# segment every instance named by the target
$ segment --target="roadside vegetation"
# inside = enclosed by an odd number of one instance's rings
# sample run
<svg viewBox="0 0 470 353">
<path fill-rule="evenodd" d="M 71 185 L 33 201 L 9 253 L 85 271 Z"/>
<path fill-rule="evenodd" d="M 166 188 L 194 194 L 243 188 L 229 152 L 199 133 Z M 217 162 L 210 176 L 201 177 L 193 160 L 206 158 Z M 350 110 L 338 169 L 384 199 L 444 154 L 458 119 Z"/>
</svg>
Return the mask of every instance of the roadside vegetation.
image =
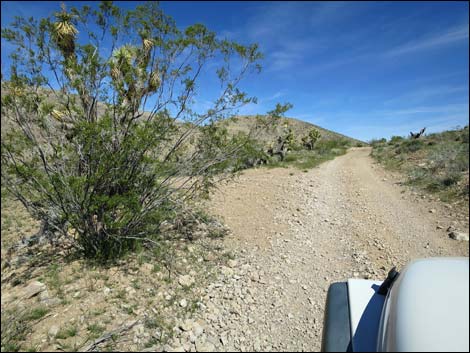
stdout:
<svg viewBox="0 0 470 353">
<path fill-rule="evenodd" d="M 41 234 L 54 244 L 65 244 L 81 256 L 95 261 L 108 262 L 144 246 L 156 246 L 166 239 L 159 227 L 165 222 L 176 223 L 183 217 L 193 218 L 191 203 L 207 196 L 219 178 L 231 178 L 240 167 L 239 163 L 254 151 L 247 147 L 260 131 L 272 126 L 291 105 L 277 104 L 260 125 L 245 134 L 229 135 L 221 122 L 233 116 L 239 108 L 257 100 L 240 89 L 239 84 L 247 74 L 259 72 L 261 55 L 256 44 L 245 45 L 219 38 L 200 23 L 179 30 L 172 18 L 163 13 L 158 4 L 150 2 L 125 11 L 109 2 L 102 2 L 95 10 L 89 6 L 67 9 L 65 5 L 50 17 L 39 19 L 17 17 L 9 27 L 2 29 L 2 40 L 17 49 L 10 55 L 11 67 L 2 84 L 2 157 L 2 185 L 36 219 L 41 222 Z M 194 108 L 201 78 L 212 74 L 220 83 L 220 94 L 209 109 L 200 112 Z M 215 60 L 221 65 L 210 74 L 208 66 Z"/>
<path fill-rule="evenodd" d="M 402 172 L 407 176 L 407 183 L 434 194 L 442 200 L 448 202 L 468 202 L 469 194 L 469 128 L 467 127 L 426 135 L 416 138 L 406 138 L 399 136 L 393 136 L 390 140 L 383 139 L 371 141 L 373 157 L 387 168 Z"/>
<path fill-rule="evenodd" d="M 308 147 L 306 148 L 301 145 L 294 145 L 293 149 L 288 151 L 285 158 L 283 160 L 277 159 L 272 160 L 269 164 L 265 165 L 269 168 L 281 167 L 286 168 L 291 166 L 304 171 L 315 167 L 326 161 L 333 159 L 338 156 L 345 154 L 348 148 L 351 147 L 351 142 L 344 139 L 336 139 L 334 140 L 324 140 L 326 141 L 318 140 L 312 148 Z"/>
</svg>

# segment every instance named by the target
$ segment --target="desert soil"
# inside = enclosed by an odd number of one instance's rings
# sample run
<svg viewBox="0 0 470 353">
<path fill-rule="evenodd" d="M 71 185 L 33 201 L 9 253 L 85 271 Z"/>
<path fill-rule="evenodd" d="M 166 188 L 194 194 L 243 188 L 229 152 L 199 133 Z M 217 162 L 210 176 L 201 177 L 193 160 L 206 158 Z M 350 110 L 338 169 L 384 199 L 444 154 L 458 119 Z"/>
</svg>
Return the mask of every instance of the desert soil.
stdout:
<svg viewBox="0 0 470 353">
<path fill-rule="evenodd" d="M 32 327 L 23 340 L 22 348 L 46 351 L 84 350 L 94 339 L 131 323 L 136 325 L 115 338 L 106 340 L 95 347 L 100 350 L 127 351 L 319 351 L 321 347 L 322 324 L 327 290 L 331 283 L 354 277 L 383 279 L 390 268 L 396 265 L 399 270 L 411 260 L 422 257 L 439 256 L 468 256 L 468 242 L 449 239 L 449 227 L 468 234 L 468 210 L 444 203 L 402 185 L 404 176 L 392 174 L 370 159 L 370 148 L 353 148 L 346 154 L 307 172 L 292 168 L 250 169 L 234 180 L 220 185 L 205 206 L 207 212 L 219 216 L 231 232 L 223 238 L 203 237 L 191 243 L 183 237 L 162 253 L 163 258 L 147 258 L 137 255 L 109 268 L 91 267 L 81 260 L 64 261 L 55 249 L 32 250 L 26 253 L 27 262 L 21 265 L 20 254 L 8 255 L 7 244 L 13 244 L 20 235 L 33 235 L 38 227 L 15 202 L 2 211 L 2 327 L 13 327 L 11 322 L 3 323 L 5 309 L 18 302 L 18 308 L 46 307 L 47 315 L 29 323 Z M 198 224 L 199 233 L 207 233 L 207 224 Z M 73 333 L 59 334 L 68 328 L 76 328 Z M 162 262 L 171 264 L 171 276 Z"/>
<path fill-rule="evenodd" d="M 232 232 L 224 241 L 224 246 L 233 250 L 237 257 L 223 268 L 218 280 L 206 288 L 203 309 L 199 314 L 201 322 L 205 323 L 204 342 L 196 342 L 196 348 L 203 350 L 267 351 L 271 350 L 294 351 L 319 351 L 321 347 L 322 321 L 327 291 L 330 283 L 354 277 L 383 279 L 390 268 L 396 265 L 399 270 L 412 259 L 435 256 L 468 256 L 468 242 L 449 239 L 447 228 L 451 226 L 461 231 L 468 232 L 468 210 L 460 210 L 401 185 L 400 177 L 385 171 L 370 158 L 370 148 L 354 148 L 344 155 L 307 172 L 291 169 L 256 169 L 247 171 L 235 181 L 221 186 L 208 207 L 216 214 L 222 216 Z M 184 345 L 186 340 L 182 337 L 179 343 Z"/>
</svg>

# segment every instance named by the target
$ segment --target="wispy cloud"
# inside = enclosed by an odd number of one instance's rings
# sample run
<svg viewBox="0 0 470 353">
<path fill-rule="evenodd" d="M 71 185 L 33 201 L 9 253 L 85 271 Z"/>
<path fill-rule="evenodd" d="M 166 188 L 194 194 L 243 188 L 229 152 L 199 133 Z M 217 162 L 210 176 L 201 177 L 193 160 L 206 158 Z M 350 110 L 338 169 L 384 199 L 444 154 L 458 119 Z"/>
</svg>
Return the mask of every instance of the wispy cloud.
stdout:
<svg viewBox="0 0 470 353">
<path fill-rule="evenodd" d="M 223 35 L 234 39 L 260 43 L 261 49 L 265 54 L 265 72 L 281 74 L 286 71 L 301 68 L 306 75 L 315 75 L 359 63 L 372 63 L 381 67 L 393 63 L 385 59 L 439 47 L 468 39 L 468 22 L 422 38 L 405 41 L 406 36 L 396 25 L 397 19 L 391 20 L 381 18 L 373 19 L 368 18 L 367 26 L 357 28 L 353 31 L 346 31 L 342 29 L 348 21 L 361 18 L 372 11 L 384 10 L 383 4 L 360 3 L 353 5 L 347 2 L 267 2 L 254 7 L 252 13 L 239 28 L 225 31 Z M 414 18 L 401 19 L 401 27 Z M 377 42 L 372 44 L 369 38 L 382 38 Z M 388 44 L 397 39 L 402 40 L 393 45 Z"/>
<path fill-rule="evenodd" d="M 286 95 L 286 91 L 282 90 L 276 92 L 270 96 L 260 100 L 260 102 L 268 102 L 276 100 Z"/>
<path fill-rule="evenodd" d="M 424 39 L 416 40 L 407 43 L 403 45 L 398 46 L 392 49 L 385 52 L 383 56 L 396 56 L 410 53 L 425 50 L 437 48 L 453 43 L 464 40 L 468 40 L 469 34 L 468 23 L 457 27 L 450 28 L 443 33 L 439 33 Z"/>
<path fill-rule="evenodd" d="M 354 51 L 328 61 L 313 65 L 307 72 L 312 75 L 322 73 L 353 64 L 357 65 L 361 63 L 372 63 L 381 68 L 389 63 L 383 59 L 405 55 L 412 55 L 424 50 L 435 49 L 460 41 L 464 40 L 469 38 L 468 24 L 457 27 L 449 28 L 444 32 L 421 40 L 417 40 L 382 51 L 370 48 L 366 46 L 362 47 L 359 45 Z M 358 37 L 358 42 L 361 40 Z"/>
<path fill-rule="evenodd" d="M 461 92 L 468 92 L 469 88 L 465 85 L 458 85 L 454 86 L 446 85 L 439 85 L 441 86 L 421 87 L 416 89 L 408 90 L 404 94 L 400 94 L 392 98 L 385 101 L 384 105 L 388 105 L 401 104 L 405 102 L 413 104 L 416 103 L 421 103 L 432 99 L 434 100 L 447 97 L 450 95 L 454 95 Z"/>
<path fill-rule="evenodd" d="M 463 103 L 449 104 L 433 106 L 419 106 L 415 107 L 394 109 L 386 110 L 379 110 L 375 112 L 384 117 L 388 117 L 407 116 L 419 114 L 437 114 L 446 113 L 444 114 L 455 113 L 466 114 L 468 117 L 469 108 L 468 101 L 467 103 Z"/>
<path fill-rule="evenodd" d="M 310 55 L 324 50 L 328 45 L 327 39 L 320 36 L 313 37 L 308 29 L 328 18 L 331 20 L 335 12 L 332 7 L 322 3 L 280 2 L 268 2 L 260 4 L 242 26 L 236 31 L 225 31 L 224 36 L 250 42 L 258 42 L 261 46 L 262 51 L 266 54 L 266 71 L 270 72 L 286 70 L 304 64 L 305 59 Z M 334 7 L 339 11 L 339 6 Z M 315 22 L 315 16 L 319 16 Z"/>
</svg>

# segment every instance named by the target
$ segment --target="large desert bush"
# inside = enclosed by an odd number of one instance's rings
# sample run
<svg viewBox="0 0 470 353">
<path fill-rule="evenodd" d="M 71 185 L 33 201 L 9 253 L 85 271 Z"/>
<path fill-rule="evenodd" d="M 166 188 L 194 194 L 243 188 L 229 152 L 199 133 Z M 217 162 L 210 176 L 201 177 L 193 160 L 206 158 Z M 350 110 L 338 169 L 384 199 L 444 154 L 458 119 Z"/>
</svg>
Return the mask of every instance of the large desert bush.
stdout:
<svg viewBox="0 0 470 353">
<path fill-rule="evenodd" d="M 261 57 L 257 45 L 244 45 L 219 38 L 200 23 L 181 30 L 153 1 L 124 12 L 109 1 L 102 4 L 67 10 L 64 6 L 50 17 L 39 19 L 18 17 L 11 26 L 2 29 L 2 40 L 13 46 L 8 72 L 2 73 L 2 143 L 2 185 L 21 201 L 30 213 L 43 223 L 42 231 L 53 240 L 66 237 L 74 247 L 88 257 L 110 259 L 133 248 L 142 240 L 158 244 L 159 224 L 178 215 L 194 199 L 207 194 L 218 176 L 234 172 L 253 151 L 246 145 L 252 141 L 260 125 L 244 136 L 229 136 L 219 122 L 234 115 L 241 106 L 257 101 L 239 88 L 241 80 L 247 75 L 258 71 Z M 220 95 L 214 99 L 212 106 L 202 111 L 194 108 L 201 78 L 211 74 L 217 76 Z M 278 105 L 269 115 L 273 120 L 286 110 L 286 106 Z"/>
</svg>

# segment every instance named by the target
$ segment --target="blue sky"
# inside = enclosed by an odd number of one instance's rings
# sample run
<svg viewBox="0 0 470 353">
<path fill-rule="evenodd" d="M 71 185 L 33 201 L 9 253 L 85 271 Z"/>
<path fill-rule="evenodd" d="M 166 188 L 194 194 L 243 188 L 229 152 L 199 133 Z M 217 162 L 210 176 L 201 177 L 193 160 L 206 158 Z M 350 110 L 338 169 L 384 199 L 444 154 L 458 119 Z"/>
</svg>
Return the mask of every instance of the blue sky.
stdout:
<svg viewBox="0 0 470 353">
<path fill-rule="evenodd" d="M 272 108 L 276 102 L 291 102 L 295 107 L 286 114 L 362 140 L 395 135 L 405 135 L 426 126 L 429 133 L 468 124 L 469 111 L 469 6 L 467 2 L 449 2 L 162 2 L 163 9 L 174 18 L 181 29 L 196 22 L 202 23 L 222 36 L 247 44 L 257 42 L 265 56 L 262 74 L 249 76 L 241 85 L 247 92 L 258 97 L 258 104 L 244 107 L 240 113 L 249 114 L 264 113 Z M 58 2 L 2 2 L 2 26 L 6 25 L 14 15 L 45 16 L 59 8 Z M 207 80 L 200 83 L 202 93 L 196 98 L 201 107 L 207 105 L 216 89 Z M 2 63 L 6 62 L 7 48 L 2 41 Z M 118 6 L 129 7 L 135 6 L 128 2 L 120 2 Z"/>
</svg>

